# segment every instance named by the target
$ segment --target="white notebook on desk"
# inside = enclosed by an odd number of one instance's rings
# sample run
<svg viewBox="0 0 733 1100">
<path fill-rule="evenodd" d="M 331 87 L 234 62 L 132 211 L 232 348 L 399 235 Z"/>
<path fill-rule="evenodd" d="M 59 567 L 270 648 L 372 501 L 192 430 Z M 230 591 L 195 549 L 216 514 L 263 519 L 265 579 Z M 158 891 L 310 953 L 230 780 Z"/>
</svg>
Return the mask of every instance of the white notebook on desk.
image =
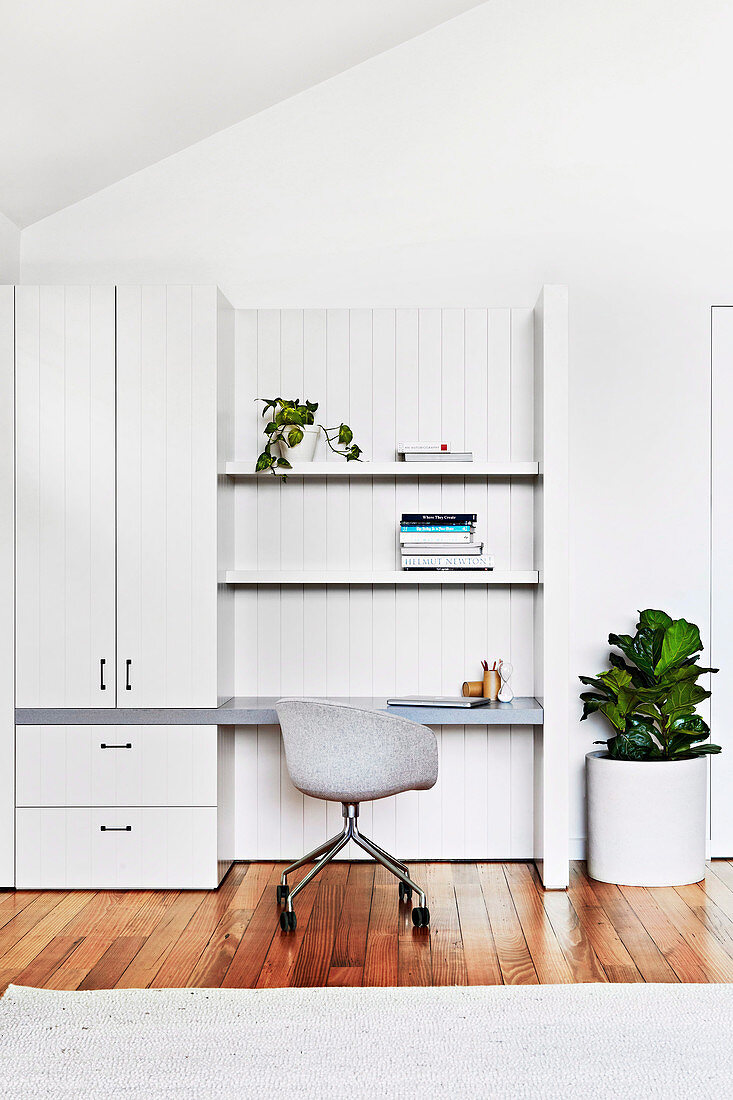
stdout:
<svg viewBox="0 0 733 1100">
<path fill-rule="evenodd" d="M 387 706 L 416 706 L 458 708 L 473 708 L 487 705 L 491 701 L 485 698 L 471 697 L 406 696 L 387 699 Z"/>
</svg>

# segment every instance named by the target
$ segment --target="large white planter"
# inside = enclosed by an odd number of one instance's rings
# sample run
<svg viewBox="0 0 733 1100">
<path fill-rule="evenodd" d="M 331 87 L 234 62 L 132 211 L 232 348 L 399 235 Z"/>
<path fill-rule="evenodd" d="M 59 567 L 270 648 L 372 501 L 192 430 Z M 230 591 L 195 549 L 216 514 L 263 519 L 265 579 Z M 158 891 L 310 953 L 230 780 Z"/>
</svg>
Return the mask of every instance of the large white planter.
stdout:
<svg viewBox="0 0 733 1100">
<path fill-rule="evenodd" d="M 707 800 L 707 761 L 705 757 L 678 761 L 637 762 L 612 760 L 604 750 L 586 754 L 588 838 L 588 872 L 591 877 L 605 882 L 631 886 L 677 886 L 701 881 L 705 873 L 706 810 Z"/>
<path fill-rule="evenodd" d="M 316 425 L 302 427 L 303 438 L 299 444 L 291 447 L 284 441 L 280 441 L 278 445 L 282 457 L 293 463 L 297 463 L 313 461 L 320 434 L 320 428 Z"/>
</svg>

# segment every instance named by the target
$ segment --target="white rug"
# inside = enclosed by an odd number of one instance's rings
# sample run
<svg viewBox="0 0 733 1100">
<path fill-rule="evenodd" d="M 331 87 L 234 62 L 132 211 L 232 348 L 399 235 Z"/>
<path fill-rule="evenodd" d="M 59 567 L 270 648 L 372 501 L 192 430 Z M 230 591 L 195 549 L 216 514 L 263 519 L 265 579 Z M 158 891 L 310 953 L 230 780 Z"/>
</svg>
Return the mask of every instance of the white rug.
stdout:
<svg viewBox="0 0 733 1100">
<path fill-rule="evenodd" d="M 390 1097 L 431 1098 L 570 1098 L 729 1097 L 733 1095 L 733 985 L 600 985 L 415 989 L 193 990 L 125 990 L 74 993 L 11 986 L 0 1003 L 0 1094 L 3 1098 L 48 1097 L 120 1098 L 307 1097 L 315 1100 Z"/>
</svg>

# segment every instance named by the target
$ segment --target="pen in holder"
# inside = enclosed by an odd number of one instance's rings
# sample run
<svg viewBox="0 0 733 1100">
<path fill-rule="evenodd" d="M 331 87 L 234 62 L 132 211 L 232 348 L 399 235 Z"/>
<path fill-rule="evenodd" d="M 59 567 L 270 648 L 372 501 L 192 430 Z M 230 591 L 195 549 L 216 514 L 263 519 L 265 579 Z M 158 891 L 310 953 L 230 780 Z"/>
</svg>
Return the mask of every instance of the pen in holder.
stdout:
<svg viewBox="0 0 733 1100">
<path fill-rule="evenodd" d="M 497 701 L 501 687 L 501 678 L 499 672 L 495 670 L 491 669 L 484 671 L 483 678 L 482 691 L 483 697 L 493 701 Z"/>
</svg>

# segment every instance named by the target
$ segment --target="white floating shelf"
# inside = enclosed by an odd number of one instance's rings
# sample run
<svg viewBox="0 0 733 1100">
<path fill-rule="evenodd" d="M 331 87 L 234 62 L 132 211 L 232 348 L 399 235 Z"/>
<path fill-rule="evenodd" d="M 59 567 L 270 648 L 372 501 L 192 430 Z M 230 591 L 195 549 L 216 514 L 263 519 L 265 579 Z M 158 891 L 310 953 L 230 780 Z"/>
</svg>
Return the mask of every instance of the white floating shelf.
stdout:
<svg viewBox="0 0 733 1100">
<path fill-rule="evenodd" d="M 448 462 L 357 462 L 335 461 L 303 463 L 287 471 L 288 477 L 309 478 L 326 477 L 349 478 L 398 477 L 432 476 L 437 478 L 454 477 L 500 478 L 511 477 L 534 477 L 539 473 L 539 464 L 535 462 L 452 463 Z M 244 462 L 225 463 L 225 473 L 230 477 L 272 479 L 272 475 L 265 472 L 257 474 L 254 469 L 254 461 Z"/>
<path fill-rule="evenodd" d="M 406 571 L 402 570 L 358 571 L 285 571 L 229 570 L 224 575 L 224 583 L 244 585 L 356 585 L 364 586 L 383 585 L 474 585 L 478 586 L 495 585 L 533 585 L 539 582 L 538 572 L 533 570 L 453 571 Z"/>
</svg>

